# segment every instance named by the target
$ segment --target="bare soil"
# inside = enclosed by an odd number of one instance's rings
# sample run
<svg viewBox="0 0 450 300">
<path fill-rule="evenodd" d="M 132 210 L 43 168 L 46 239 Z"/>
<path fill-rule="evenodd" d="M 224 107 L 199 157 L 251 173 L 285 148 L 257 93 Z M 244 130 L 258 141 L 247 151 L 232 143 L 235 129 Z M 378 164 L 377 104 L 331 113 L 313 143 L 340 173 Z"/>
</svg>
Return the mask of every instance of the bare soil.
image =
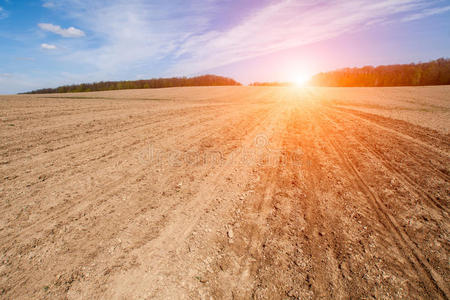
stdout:
<svg viewBox="0 0 450 300">
<path fill-rule="evenodd" d="M 9 299 L 84 299 L 201 298 L 225 299 L 392 298 L 450 298 L 449 236 L 450 162 L 450 120 L 446 117 L 450 103 L 450 87 L 379 89 L 311 89 L 252 87 L 202 87 L 84 93 L 80 94 L 0 96 L 0 298 Z M 408 119 L 385 114 L 386 109 L 395 110 L 400 101 L 411 110 L 419 111 L 427 105 L 436 110 L 433 114 L 409 113 Z M 418 95 L 426 95 L 431 101 L 417 100 Z"/>
</svg>

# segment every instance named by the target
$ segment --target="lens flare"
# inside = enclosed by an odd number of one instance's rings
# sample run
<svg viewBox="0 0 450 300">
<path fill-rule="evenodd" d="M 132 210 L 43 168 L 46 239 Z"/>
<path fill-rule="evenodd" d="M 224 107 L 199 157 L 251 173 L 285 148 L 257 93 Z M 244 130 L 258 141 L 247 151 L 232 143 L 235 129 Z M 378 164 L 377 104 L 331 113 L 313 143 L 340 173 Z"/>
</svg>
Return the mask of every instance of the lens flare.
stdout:
<svg viewBox="0 0 450 300">
<path fill-rule="evenodd" d="M 295 85 L 296 86 L 300 87 L 305 86 L 308 82 L 310 78 L 310 76 L 309 75 L 305 73 L 306 74 L 298 74 L 294 77 L 293 82 Z"/>
</svg>

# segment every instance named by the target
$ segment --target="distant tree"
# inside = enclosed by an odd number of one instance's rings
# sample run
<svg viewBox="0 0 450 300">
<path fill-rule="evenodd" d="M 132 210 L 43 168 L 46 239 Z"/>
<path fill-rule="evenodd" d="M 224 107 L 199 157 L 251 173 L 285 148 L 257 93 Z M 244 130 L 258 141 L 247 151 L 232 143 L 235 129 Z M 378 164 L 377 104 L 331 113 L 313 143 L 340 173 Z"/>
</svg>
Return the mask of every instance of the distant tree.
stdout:
<svg viewBox="0 0 450 300">
<path fill-rule="evenodd" d="M 128 81 L 110 81 L 104 82 L 104 81 L 92 83 L 86 83 L 75 85 L 71 85 L 54 88 L 48 88 L 31 91 L 23 94 L 63 93 L 78 92 L 99 91 L 112 90 L 131 89 L 154 88 L 181 87 L 184 86 L 229 86 L 242 85 L 233 79 L 225 77 L 213 75 L 203 75 L 189 78 L 185 77 L 160 78 L 144 80 Z"/>
<path fill-rule="evenodd" d="M 317 86 L 338 86 L 347 87 L 370 86 L 408 86 L 431 85 L 446 85 L 450 84 L 450 59 L 444 58 L 425 63 L 396 65 L 389 65 L 374 67 L 370 66 L 366 66 L 362 68 L 346 68 L 334 71 L 323 73 L 316 74 L 311 80 L 309 84 Z"/>
</svg>

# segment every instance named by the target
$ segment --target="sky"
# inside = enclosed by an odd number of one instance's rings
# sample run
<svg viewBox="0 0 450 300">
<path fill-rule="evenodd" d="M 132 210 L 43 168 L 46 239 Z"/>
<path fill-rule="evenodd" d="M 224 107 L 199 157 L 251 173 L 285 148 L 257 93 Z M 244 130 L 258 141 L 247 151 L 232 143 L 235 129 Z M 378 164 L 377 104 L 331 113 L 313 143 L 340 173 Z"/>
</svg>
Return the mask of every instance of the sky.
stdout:
<svg viewBox="0 0 450 300">
<path fill-rule="evenodd" d="M 256 81 L 291 81 L 298 77 L 344 67 L 419 62 L 450 56 L 450 0 L 272 0 L 73 0 L 54 0 L 32 1 L 0 0 L 0 95 L 68 84 L 112 80 L 130 80 L 163 77 L 214 74 L 232 77 L 245 84 Z"/>
</svg>

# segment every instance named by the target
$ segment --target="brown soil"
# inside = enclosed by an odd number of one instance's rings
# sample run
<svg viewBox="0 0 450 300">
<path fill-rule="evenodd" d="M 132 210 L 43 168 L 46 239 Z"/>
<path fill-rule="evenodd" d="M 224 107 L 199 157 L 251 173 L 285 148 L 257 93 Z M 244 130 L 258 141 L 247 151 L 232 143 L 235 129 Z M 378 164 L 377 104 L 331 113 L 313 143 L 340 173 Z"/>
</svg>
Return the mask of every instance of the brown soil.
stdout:
<svg viewBox="0 0 450 300">
<path fill-rule="evenodd" d="M 435 129 L 358 109 L 354 101 L 329 99 L 330 90 L 284 88 L 219 87 L 215 88 L 183 88 L 54 95 L 0 96 L 0 206 L 0 298 L 11 299 L 28 298 L 133 298 L 296 299 L 319 298 L 450 298 L 449 238 L 450 158 L 449 122 L 442 130 L 442 121 Z M 450 93 L 439 100 L 446 108 L 450 102 Z M 364 93 L 358 88 L 358 100 L 364 103 Z M 384 90 L 384 97 L 390 98 L 389 90 Z M 398 97 L 400 91 L 394 90 L 392 97 Z"/>
</svg>

